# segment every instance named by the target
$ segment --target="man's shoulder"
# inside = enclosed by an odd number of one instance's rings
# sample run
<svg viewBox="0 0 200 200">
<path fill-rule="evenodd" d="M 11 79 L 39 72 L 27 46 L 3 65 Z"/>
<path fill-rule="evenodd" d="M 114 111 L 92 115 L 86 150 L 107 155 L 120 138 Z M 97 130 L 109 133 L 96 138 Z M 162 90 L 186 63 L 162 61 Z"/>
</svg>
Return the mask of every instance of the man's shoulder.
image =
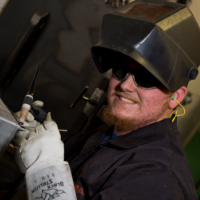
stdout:
<svg viewBox="0 0 200 200">
<path fill-rule="evenodd" d="M 129 164 L 130 175 L 131 179 L 139 178 L 142 185 L 143 181 L 151 182 L 152 186 L 158 184 L 157 190 L 170 191 L 176 188 L 176 190 L 184 193 L 184 196 L 189 196 L 193 198 L 191 199 L 196 199 L 196 195 L 194 183 L 188 162 L 186 157 L 181 143 L 181 139 L 179 133 L 175 131 L 147 144 L 142 145 L 135 148 L 131 150 L 135 155 L 128 161 L 123 165 Z M 155 186 L 154 189 L 155 192 Z"/>
<path fill-rule="evenodd" d="M 73 134 L 72 134 L 64 141 L 65 151 L 65 160 L 69 160 L 69 157 L 73 158 L 76 157 L 80 152 L 86 143 L 90 140 L 95 136 L 95 138 L 99 136 L 101 137 L 102 134 L 108 130 L 108 128 L 103 128 L 105 127 L 101 128 L 86 132 L 80 132 Z M 72 156 L 72 153 L 72 152 L 77 152 L 75 153 L 73 153 L 74 155 L 74 156 Z"/>
<path fill-rule="evenodd" d="M 180 167 L 183 168 L 180 166 L 185 166 L 184 169 L 190 171 L 187 159 L 185 155 L 181 141 L 181 138 L 179 133 L 178 130 L 174 130 L 174 131 L 168 134 L 166 134 L 161 137 L 154 140 L 150 142 L 137 147 L 133 149 L 135 155 L 134 156 L 134 160 L 136 160 L 144 162 L 150 161 L 156 163 L 157 163 L 158 166 L 162 166 L 164 170 L 165 169 L 175 171 L 179 171 Z"/>
</svg>

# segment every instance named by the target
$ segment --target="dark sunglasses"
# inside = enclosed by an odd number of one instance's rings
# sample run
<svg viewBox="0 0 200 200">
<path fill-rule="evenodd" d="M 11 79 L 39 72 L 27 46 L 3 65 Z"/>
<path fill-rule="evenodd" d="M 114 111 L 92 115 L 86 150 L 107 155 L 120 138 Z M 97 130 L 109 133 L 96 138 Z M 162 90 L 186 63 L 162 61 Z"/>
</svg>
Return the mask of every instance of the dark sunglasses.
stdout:
<svg viewBox="0 0 200 200">
<path fill-rule="evenodd" d="M 116 64 L 112 66 L 113 77 L 116 79 L 120 81 L 124 81 L 130 75 L 132 75 L 133 79 L 134 82 L 137 87 L 144 89 L 152 89 L 157 88 L 160 84 L 160 83 L 151 73 L 144 69 L 142 70 L 134 70 L 134 74 L 129 72 L 129 70 L 125 66 L 118 64 Z"/>
</svg>

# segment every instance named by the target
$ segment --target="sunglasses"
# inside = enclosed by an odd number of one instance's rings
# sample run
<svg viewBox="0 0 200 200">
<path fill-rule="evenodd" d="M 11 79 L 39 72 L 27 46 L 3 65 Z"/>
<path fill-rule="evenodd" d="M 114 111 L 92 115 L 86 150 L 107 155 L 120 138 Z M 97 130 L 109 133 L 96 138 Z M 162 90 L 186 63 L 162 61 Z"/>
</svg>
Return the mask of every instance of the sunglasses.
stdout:
<svg viewBox="0 0 200 200">
<path fill-rule="evenodd" d="M 119 81 L 123 81 L 126 80 L 129 75 L 132 75 L 133 79 L 134 82 L 137 87 L 144 89 L 153 89 L 157 88 L 160 84 L 160 83 L 151 73 L 144 69 L 134 70 L 133 69 L 134 74 L 129 72 L 129 71 L 125 66 L 118 64 L 116 64 L 112 66 L 113 77 Z"/>
</svg>

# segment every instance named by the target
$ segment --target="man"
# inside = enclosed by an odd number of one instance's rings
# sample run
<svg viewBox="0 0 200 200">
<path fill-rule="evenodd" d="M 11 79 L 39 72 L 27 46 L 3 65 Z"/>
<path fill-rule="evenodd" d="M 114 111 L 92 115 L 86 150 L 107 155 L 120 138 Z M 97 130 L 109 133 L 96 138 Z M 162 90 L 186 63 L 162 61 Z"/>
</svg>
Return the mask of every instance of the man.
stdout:
<svg viewBox="0 0 200 200">
<path fill-rule="evenodd" d="M 158 200 L 182 200 L 197 199 L 194 184 L 182 146 L 180 136 L 177 127 L 177 114 L 173 112 L 186 95 L 187 91 L 186 86 L 191 79 L 195 79 L 198 73 L 197 67 L 200 63 L 199 57 L 196 51 L 200 46 L 200 37 L 199 31 L 191 14 L 184 5 L 168 3 L 162 4 L 153 1 L 146 1 L 138 0 L 122 8 L 105 15 L 102 24 L 100 42 L 92 48 L 92 54 L 95 62 L 100 72 L 104 72 L 111 68 L 113 74 L 110 81 L 108 91 L 108 105 L 104 111 L 104 119 L 113 126 L 107 130 L 101 130 L 97 132 L 84 134 L 79 133 L 70 137 L 65 145 L 65 158 L 69 163 L 63 161 L 63 152 L 58 129 L 56 125 L 49 116 L 44 123 L 28 133 L 18 144 L 21 158 L 17 160 L 20 165 L 24 164 L 27 169 L 26 174 L 27 191 L 30 199 L 48 199 L 52 198 L 63 199 L 75 199 L 75 191 L 77 199 L 106 200 L 116 199 L 127 200 Z M 26 129 L 19 132 L 18 139 L 25 133 Z M 71 178 L 70 169 L 71 169 L 74 185 Z M 31 122 L 30 118 L 26 120 Z"/>
</svg>

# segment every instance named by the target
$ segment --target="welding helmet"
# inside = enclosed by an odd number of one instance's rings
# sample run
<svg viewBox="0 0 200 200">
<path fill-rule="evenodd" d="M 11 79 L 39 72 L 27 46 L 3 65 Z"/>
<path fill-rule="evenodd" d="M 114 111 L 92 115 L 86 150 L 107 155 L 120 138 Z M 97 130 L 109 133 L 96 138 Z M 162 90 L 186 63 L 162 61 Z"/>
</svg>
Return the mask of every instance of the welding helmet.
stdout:
<svg viewBox="0 0 200 200">
<path fill-rule="evenodd" d="M 118 54 L 128 57 L 139 63 L 163 84 L 169 91 L 174 92 L 182 86 L 187 86 L 189 81 L 196 78 L 198 74 L 198 67 L 200 64 L 200 31 L 197 23 L 188 8 L 182 4 L 167 2 L 162 2 L 154 0 L 137 0 L 122 7 L 104 15 L 101 27 L 100 40 L 91 50 L 94 61 L 98 69 L 101 73 L 105 72 L 112 67 L 112 62 L 118 59 Z"/>
</svg>

